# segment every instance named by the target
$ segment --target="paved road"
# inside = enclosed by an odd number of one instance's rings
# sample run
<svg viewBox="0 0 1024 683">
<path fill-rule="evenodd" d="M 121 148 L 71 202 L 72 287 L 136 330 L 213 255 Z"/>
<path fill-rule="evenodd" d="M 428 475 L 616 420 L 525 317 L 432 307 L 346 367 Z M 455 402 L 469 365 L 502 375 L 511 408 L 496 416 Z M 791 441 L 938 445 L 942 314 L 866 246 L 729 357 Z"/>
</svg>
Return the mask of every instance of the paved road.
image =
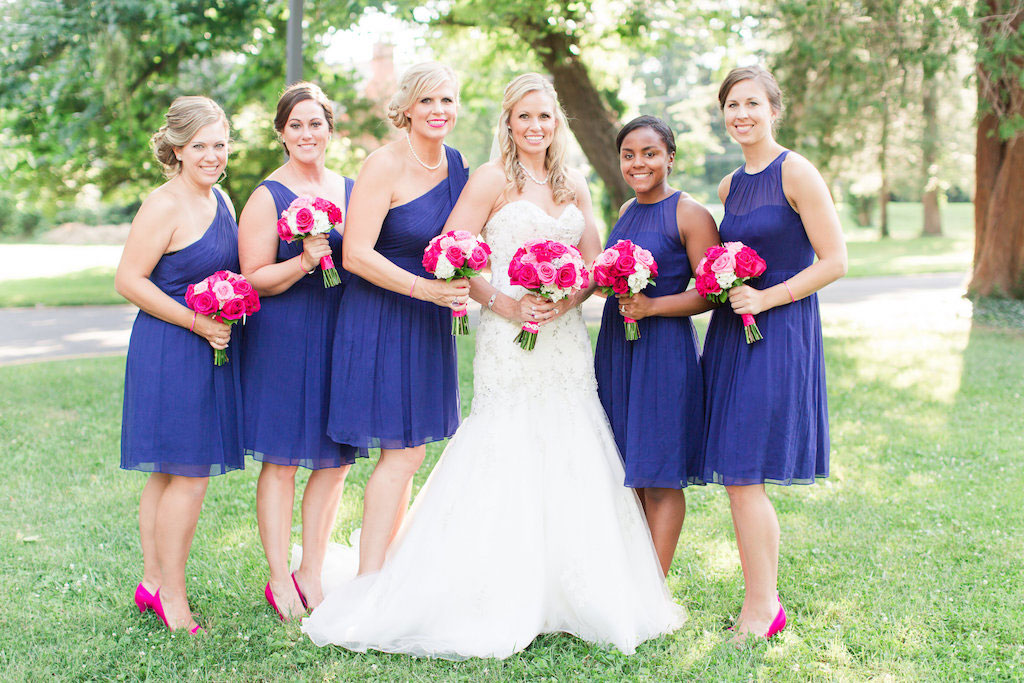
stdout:
<svg viewBox="0 0 1024 683">
<path fill-rule="evenodd" d="M 66 358 L 123 354 L 126 350 L 136 310 L 133 305 L 114 306 L 0 309 L 0 365 Z M 964 277 L 959 273 L 910 276 L 843 279 L 822 291 L 823 318 L 827 320 L 841 319 L 870 323 L 880 320 L 891 326 L 928 327 L 950 327 L 970 319 L 970 303 L 963 299 Z M 603 300 L 593 296 L 584 306 L 585 318 L 590 322 L 599 322 Z M 471 323 L 475 324 L 479 310 L 471 310 Z"/>
</svg>

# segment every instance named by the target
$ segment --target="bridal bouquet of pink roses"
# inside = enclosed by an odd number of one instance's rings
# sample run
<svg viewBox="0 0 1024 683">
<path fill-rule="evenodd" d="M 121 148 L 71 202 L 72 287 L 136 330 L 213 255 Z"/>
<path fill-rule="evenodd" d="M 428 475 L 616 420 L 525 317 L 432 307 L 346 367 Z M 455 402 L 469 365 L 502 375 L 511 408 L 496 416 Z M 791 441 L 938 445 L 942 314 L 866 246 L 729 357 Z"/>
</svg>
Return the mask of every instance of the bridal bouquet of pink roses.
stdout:
<svg viewBox="0 0 1024 683">
<path fill-rule="evenodd" d="M 736 241 L 709 248 L 699 263 L 695 275 L 695 285 L 699 294 L 709 301 L 723 303 L 727 300 L 729 289 L 743 284 L 748 280 L 764 273 L 766 269 L 766 262 L 758 255 L 756 251 L 740 242 Z M 750 344 L 763 338 L 752 314 L 742 314 L 746 342 Z"/>
<path fill-rule="evenodd" d="M 343 224 L 343 211 L 337 206 L 324 198 L 302 195 L 293 200 L 287 209 L 282 212 L 277 224 L 277 228 L 280 238 L 290 243 L 312 235 L 329 234 L 334 227 Z M 340 285 L 340 278 L 330 253 L 320 259 L 324 288 Z"/>
<path fill-rule="evenodd" d="M 510 262 L 508 269 L 510 284 L 522 286 L 535 294 L 552 302 L 556 302 L 589 285 L 589 275 L 581 255 L 577 248 L 556 241 L 537 239 L 526 242 L 515 254 Z M 524 350 L 532 350 L 535 346 L 539 326 L 536 322 L 526 321 L 515 339 Z"/>
<path fill-rule="evenodd" d="M 231 325 L 241 319 L 244 324 L 245 317 L 260 310 L 259 296 L 251 284 L 241 275 L 223 270 L 217 272 L 198 283 L 188 285 L 185 297 L 186 305 L 198 314 L 212 316 L 215 320 Z M 225 350 L 214 348 L 214 364 L 218 366 L 226 364 L 228 360 Z"/>
<path fill-rule="evenodd" d="M 457 278 L 469 278 L 477 275 L 486 267 L 491 249 L 483 240 L 466 231 L 454 230 L 439 235 L 430 240 L 424 252 L 422 263 L 425 269 L 439 279 L 450 281 Z M 465 335 L 469 332 L 466 308 L 452 312 L 452 335 Z"/>
<path fill-rule="evenodd" d="M 658 275 L 657 264 L 651 253 L 628 240 L 619 240 L 616 244 L 603 251 L 594 261 L 593 270 L 594 281 L 600 290 L 607 296 L 618 294 L 635 294 L 650 286 L 655 286 L 654 278 Z M 639 339 L 640 335 L 637 321 L 624 316 L 625 338 L 630 341 Z"/>
</svg>

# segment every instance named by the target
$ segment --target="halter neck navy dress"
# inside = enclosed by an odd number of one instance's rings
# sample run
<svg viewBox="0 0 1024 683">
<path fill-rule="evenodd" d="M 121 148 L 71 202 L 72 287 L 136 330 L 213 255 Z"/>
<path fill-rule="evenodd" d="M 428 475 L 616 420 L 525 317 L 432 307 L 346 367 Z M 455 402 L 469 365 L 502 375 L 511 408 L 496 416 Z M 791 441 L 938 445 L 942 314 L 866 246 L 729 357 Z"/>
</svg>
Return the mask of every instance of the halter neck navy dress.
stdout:
<svg viewBox="0 0 1024 683">
<path fill-rule="evenodd" d="M 706 399 L 705 458 L 703 473 L 705 481 L 728 485 L 780 484 L 809 484 L 829 473 L 829 433 L 823 350 L 818 298 L 814 293 L 798 301 L 770 309 L 755 316 L 764 340 L 747 345 L 741 319 L 726 303 L 714 311 L 706 337 L 703 355 Z M 741 166 L 732 176 L 720 233 L 722 241 L 740 241 L 755 249 L 767 263 L 767 271 L 751 285 L 762 290 L 780 283 L 812 264 L 815 256 L 799 214 L 789 205 L 782 188 L 782 164 L 788 152 L 784 151 L 763 171 L 750 175 Z"/>
<path fill-rule="evenodd" d="M 342 235 L 333 230 L 327 237 L 343 284 L 325 289 L 320 268 L 300 279 L 284 292 L 261 298 L 261 309 L 248 323 L 242 378 L 245 401 L 245 421 L 243 435 L 245 454 L 259 461 L 288 466 L 300 466 L 314 470 L 352 464 L 357 454 L 356 447 L 335 443 L 326 435 L 330 387 L 331 357 L 339 307 L 348 275 L 341 267 Z M 298 196 L 283 184 L 266 179 L 262 184 L 271 193 L 278 216 Z M 293 258 L 302 252 L 302 241 L 287 242 L 279 240 L 277 262 Z M 346 209 L 353 181 L 345 177 Z"/>
<path fill-rule="evenodd" d="M 599 396 L 609 419 L 625 467 L 625 485 L 634 488 L 654 487 L 679 489 L 700 481 L 704 415 L 703 410 L 704 393 L 696 333 L 690 317 L 649 317 L 638 321 L 641 339 L 627 342 L 617 299 L 610 296 L 605 303 L 595 355 L 595 367 Z M 677 192 L 659 202 L 644 205 L 634 200 L 618 220 L 610 233 L 606 247 L 614 245 L 618 240 L 627 239 L 650 251 L 658 265 L 656 286 L 645 289 L 644 294 L 652 298 L 676 294 L 685 290 L 692 276 L 692 269 L 678 232 L 676 212 L 681 193 Z"/>
<path fill-rule="evenodd" d="M 132 328 L 126 364 L 121 443 L 121 468 L 194 477 L 218 475 L 244 466 L 241 442 L 242 402 L 240 380 L 241 325 L 233 325 L 228 354 L 230 363 L 215 367 L 211 345 L 200 335 L 140 311 Z M 162 255 L 148 278 L 166 294 L 183 305 L 186 288 L 219 270 L 238 271 L 237 226 L 219 190 L 214 190 L 218 206 L 212 223 L 198 240 L 178 251 Z"/>
<path fill-rule="evenodd" d="M 333 349 L 330 412 L 327 432 L 334 441 L 363 448 L 401 449 L 444 439 L 453 434 L 461 421 L 455 338 L 451 335 L 451 310 L 379 287 L 353 274 L 341 303 Z M 375 249 L 399 267 L 428 280 L 433 278 L 422 266 L 422 257 L 428 241 L 440 233 L 469 176 L 458 150 L 445 146 L 449 176 L 417 199 L 391 209 L 384 218 Z"/>
</svg>

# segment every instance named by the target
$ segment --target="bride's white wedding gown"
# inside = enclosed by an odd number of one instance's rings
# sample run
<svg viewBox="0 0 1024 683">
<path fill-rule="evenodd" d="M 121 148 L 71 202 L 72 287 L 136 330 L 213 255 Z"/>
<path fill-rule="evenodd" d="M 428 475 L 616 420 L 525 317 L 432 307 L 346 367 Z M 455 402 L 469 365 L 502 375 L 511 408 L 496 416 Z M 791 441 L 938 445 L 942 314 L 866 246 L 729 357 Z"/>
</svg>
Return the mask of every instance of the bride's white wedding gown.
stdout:
<svg viewBox="0 0 1024 683">
<path fill-rule="evenodd" d="M 597 395 L 589 336 L 578 308 L 541 328 L 534 351 L 523 351 L 514 340 L 520 327 L 484 309 L 476 338 L 473 409 L 452 439 L 422 488 L 380 572 L 349 579 L 330 552 L 325 573 L 326 599 L 301 625 L 317 646 L 332 643 L 357 651 L 374 650 L 440 658 L 506 657 L 527 647 L 540 633 L 565 632 L 630 653 L 644 640 L 676 630 L 686 617 L 667 591 L 640 505 L 633 491 L 623 486 L 624 472 L 607 420 Z M 492 248 L 492 285 L 517 298 L 525 290 L 508 285 L 507 265 L 515 252 L 528 239 L 543 238 L 578 244 L 585 222 L 579 208 L 569 205 L 557 219 L 522 199 L 500 208 L 485 226 L 484 237 Z"/>
</svg>

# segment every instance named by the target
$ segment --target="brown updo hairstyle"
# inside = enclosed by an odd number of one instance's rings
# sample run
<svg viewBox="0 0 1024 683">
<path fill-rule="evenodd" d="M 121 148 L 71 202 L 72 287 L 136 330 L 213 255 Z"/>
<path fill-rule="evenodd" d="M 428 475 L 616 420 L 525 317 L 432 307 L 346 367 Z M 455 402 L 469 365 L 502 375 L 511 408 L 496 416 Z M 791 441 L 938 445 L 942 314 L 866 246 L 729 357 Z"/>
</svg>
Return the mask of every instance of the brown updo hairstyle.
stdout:
<svg viewBox="0 0 1024 683">
<path fill-rule="evenodd" d="M 758 65 L 733 68 L 727 75 L 721 84 L 718 95 L 720 109 L 724 111 L 727 98 L 733 86 L 744 80 L 754 80 L 761 84 L 765 89 L 770 106 L 776 115 L 772 128 L 776 129 L 784 111 L 782 92 L 771 72 Z"/>
<path fill-rule="evenodd" d="M 286 88 L 278 100 L 274 122 L 274 127 L 280 136 L 283 131 L 295 106 L 302 101 L 311 100 L 321 106 L 329 130 L 332 134 L 334 130 L 334 114 L 332 104 L 320 87 L 312 82 L 301 81 L 292 84 Z M 287 153 L 287 147 L 282 139 L 281 143 Z"/>
<path fill-rule="evenodd" d="M 445 83 L 449 83 L 453 86 L 457 104 L 459 93 L 459 81 L 453 70 L 448 66 L 434 62 L 424 62 L 411 67 L 403 74 L 398 89 L 391 98 L 386 110 L 387 117 L 396 128 L 407 130 L 412 126 L 406 111 L 422 96 L 436 89 Z"/>
<path fill-rule="evenodd" d="M 163 167 L 164 176 L 171 179 L 181 173 L 182 163 L 176 156 L 175 148 L 180 148 L 187 144 L 202 127 L 222 121 L 226 130 L 230 132 L 228 120 L 221 107 L 210 98 L 203 96 L 181 96 L 174 100 L 165 114 L 165 123 L 151 138 L 150 143 L 156 157 Z"/>
</svg>

